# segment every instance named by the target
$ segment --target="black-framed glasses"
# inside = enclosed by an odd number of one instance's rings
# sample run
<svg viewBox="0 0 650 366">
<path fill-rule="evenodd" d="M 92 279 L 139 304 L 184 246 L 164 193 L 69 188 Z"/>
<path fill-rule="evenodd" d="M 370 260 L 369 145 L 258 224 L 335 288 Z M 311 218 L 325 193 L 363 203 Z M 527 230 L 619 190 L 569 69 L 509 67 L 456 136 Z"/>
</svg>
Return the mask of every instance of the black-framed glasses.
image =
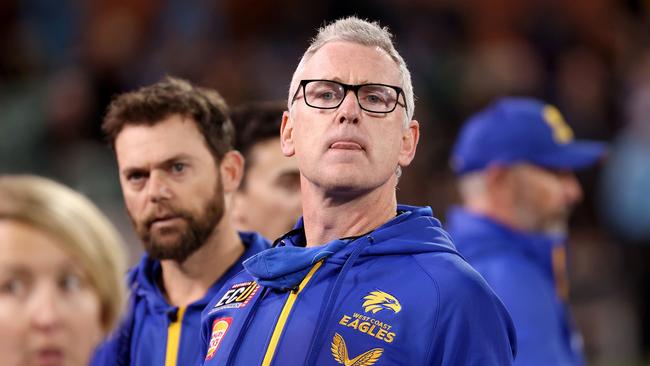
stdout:
<svg viewBox="0 0 650 366">
<path fill-rule="evenodd" d="M 302 89 L 305 102 L 308 106 L 319 109 L 334 109 L 340 106 L 350 90 L 354 92 L 358 103 L 361 109 L 374 113 L 389 113 L 395 110 L 398 104 L 406 109 L 406 106 L 399 102 L 399 96 L 404 94 L 402 88 L 395 86 L 384 84 L 375 83 L 352 85 L 330 80 L 316 79 L 301 80 L 298 88 L 292 99 L 292 104 L 296 99 Z"/>
</svg>

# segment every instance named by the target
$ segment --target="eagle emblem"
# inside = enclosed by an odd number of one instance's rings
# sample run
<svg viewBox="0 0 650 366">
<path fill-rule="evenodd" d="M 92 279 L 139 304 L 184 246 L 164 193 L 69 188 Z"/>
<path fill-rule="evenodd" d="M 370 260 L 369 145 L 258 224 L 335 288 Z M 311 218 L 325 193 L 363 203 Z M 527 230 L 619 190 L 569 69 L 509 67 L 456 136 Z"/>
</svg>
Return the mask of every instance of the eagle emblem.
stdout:
<svg viewBox="0 0 650 366">
<path fill-rule="evenodd" d="M 380 290 L 376 290 L 371 292 L 363 298 L 365 300 L 362 305 L 366 313 L 371 312 L 374 314 L 382 310 L 387 309 L 391 310 L 395 313 L 399 313 L 401 310 L 401 306 L 398 300 L 393 296 L 387 293 Z"/>
<path fill-rule="evenodd" d="M 382 355 L 384 350 L 381 348 L 375 348 L 365 352 L 351 360 L 348 357 L 348 353 L 346 344 L 341 334 L 335 333 L 331 345 L 331 351 L 334 358 L 339 364 L 343 364 L 345 366 L 370 366 L 375 364 Z"/>
</svg>

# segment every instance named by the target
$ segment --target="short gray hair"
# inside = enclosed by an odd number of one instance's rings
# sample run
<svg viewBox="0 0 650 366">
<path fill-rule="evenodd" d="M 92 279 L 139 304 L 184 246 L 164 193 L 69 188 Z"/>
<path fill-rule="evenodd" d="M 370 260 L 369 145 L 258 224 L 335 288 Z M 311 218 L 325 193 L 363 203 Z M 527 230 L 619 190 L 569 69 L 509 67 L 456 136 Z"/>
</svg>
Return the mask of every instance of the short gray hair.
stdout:
<svg viewBox="0 0 650 366">
<path fill-rule="evenodd" d="M 412 83 L 410 73 L 403 58 L 395 48 L 392 40 L 392 36 L 387 27 L 380 26 L 378 22 L 372 22 L 354 17 L 347 17 L 335 21 L 320 28 L 315 38 L 313 38 L 309 47 L 303 55 L 292 77 L 289 90 L 288 105 L 288 109 L 291 110 L 292 98 L 295 93 L 299 83 L 297 78 L 299 71 L 303 68 L 305 64 L 321 47 L 330 42 L 338 41 L 349 42 L 371 47 L 376 47 L 386 52 L 396 64 L 400 72 L 407 109 L 408 122 L 413 118 L 414 110 L 414 96 Z"/>
<path fill-rule="evenodd" d="M 459 193 L 461 198 L 464 203 L 473 199 L 477 196 L 481 196 L 485 195 L 487 189 L 486 184 L 485 171 L 476 171 L 465 174 L 458 178 L 458 187 Z"/>
</svg>

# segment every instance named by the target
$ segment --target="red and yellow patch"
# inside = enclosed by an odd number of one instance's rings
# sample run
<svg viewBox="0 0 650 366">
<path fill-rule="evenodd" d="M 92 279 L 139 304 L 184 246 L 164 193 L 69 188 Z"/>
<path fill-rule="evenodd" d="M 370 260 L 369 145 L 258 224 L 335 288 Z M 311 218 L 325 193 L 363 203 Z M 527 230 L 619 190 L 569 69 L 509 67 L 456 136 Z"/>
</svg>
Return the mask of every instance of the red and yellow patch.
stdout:
<svg viewBox="0 0 650 366">
<path fill-rule="evenodd" d="M 225 336 L 230 326 L 232 321 L 232 317 L 226 317 L 217 319 L 213 322 L 209 345 L 205 360 L 209 360 L 213 358 L 221 342 Z"/>
</svg>

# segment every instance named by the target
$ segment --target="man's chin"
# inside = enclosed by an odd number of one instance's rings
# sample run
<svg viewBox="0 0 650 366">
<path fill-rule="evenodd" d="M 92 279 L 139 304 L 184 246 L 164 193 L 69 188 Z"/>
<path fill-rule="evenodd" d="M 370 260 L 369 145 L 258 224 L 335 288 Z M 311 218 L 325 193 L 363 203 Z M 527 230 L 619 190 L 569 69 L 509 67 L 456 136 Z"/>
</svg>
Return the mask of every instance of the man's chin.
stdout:
<svg viewBox="0 0 650 366">
<path fill-rule="evenodd" d="M 152 230 L 148 235 L 146 239 L 143 239 L 145 250 L 150 253 L 176 252 L 183 244 L 182 232 L 176 230 L 172 231 L 168 230 L 161 232 L 158 230 Z"/>
<path fill-rule="evenodd" d="M 173 225 L 175 226 L 156 227 L 152 227 L 149 232 L 150 237 L 157 237 L 163 239 L 172 236 L 177 237 L 181 235 L 185 230 L 185 226 Z"/>
<path fill-rule="evenodd" d="M 145 249 L 149 256 L 154 259 L 159 260 L 173 260 L 183 262 L 191 253 L 181 247 L 182 244 L 177 241 L 175 242 L 164 242 L 156 241 L 158 242 L 148 244 Z"/>
<path fill-rule="evenodd" d="M 168 234 L 164 235 L 153 235 L 150 242 L 153 243 L 156 247 L 165 248 L 176 248 L 182 246 L 182 239 L 180 234 Z"/>
</svg>

